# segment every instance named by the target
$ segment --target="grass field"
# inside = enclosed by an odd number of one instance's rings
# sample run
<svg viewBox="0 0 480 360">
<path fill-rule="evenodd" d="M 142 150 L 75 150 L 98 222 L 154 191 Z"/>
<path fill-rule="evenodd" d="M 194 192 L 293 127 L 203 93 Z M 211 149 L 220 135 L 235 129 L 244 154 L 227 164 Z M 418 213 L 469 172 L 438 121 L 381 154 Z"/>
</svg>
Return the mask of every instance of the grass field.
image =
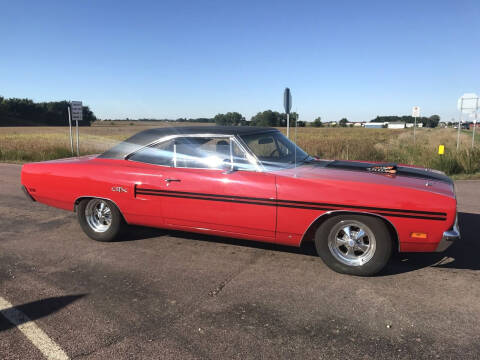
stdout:
<svg viewBox="0 0 480 360">
<path fill-rule="evenodd" d="M 308 128 L 298 128 L 296 136 L 298 145 L 312 155 L 327 159 L 369 160 L 393 162 L 417 165 L 442 170 L 449 174 L 477 174 L 480 170 L 480 141 L 477 140 L 475 149 L 471 150 L 471 131 L 461 131 L 461 150 L 456 152 L 456 129 L 418 129 L 416 145 L 413 144 L 413 129 L 392 130 L 388 129 L 341 128 Z M 46 160 L 71 156 L 68 128 L 64 127 L 0 127 L 0 161 L 21 163 L 25 162 Z M 92 154 L 102 152 L 118 142 L 144 129 L 161 126 L 174 126 L 168 123 L 153 124 L 148 122 L 144 123 L 100 123 L 90 127 L 80 128 L 80 146 L 81 154 Z M 441 156 L 437 154 L 439 144 L 445 145 L 445 155 Z M 295 132 L 292 128 L 291 137 L 293 140 Z M 175 126 L 189 124 L 183 123 Z"/>
</svg>

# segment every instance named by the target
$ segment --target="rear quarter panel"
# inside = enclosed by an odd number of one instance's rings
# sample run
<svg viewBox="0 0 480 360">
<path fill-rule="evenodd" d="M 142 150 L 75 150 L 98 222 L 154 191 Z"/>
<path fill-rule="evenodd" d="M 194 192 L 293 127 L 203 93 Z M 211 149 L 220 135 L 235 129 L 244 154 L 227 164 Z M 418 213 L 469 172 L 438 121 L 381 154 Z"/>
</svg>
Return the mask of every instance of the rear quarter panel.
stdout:
<svg viewBox="0 0 480 360">
<path fill-rule="evenodd" d="M 22 168 L 21 181 L 35 200 L 48 205 L 66 210 L 73 211 L 76 198 L 87 196 L 106 198 L 115 202 L 122 212 L 127 222 L 133 192 L 133 186 L 130 180 L 129 171 L 116 160 L 103 160 L 92 157 L 84 157 L 37 163 L 25 164 Z M 126 189 L 127 193 L 111 191 L 113 186 L 120 186 Z"/>
</svg>

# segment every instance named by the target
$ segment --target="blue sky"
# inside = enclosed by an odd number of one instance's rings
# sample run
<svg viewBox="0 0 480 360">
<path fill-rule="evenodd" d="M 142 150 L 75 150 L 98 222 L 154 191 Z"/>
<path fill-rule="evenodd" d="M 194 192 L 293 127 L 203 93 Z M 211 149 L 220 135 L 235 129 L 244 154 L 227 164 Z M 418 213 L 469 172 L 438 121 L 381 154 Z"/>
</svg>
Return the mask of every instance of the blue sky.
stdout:
<svg viewBox="0 0 480 360">
<path fill-rule="evenodd" d="M 300 114 L 300 118 L 309 121 L 320 115 L 325 122 L 346 117 L 352 121 L 369 120 L 378 115 L 395 115 L 410 114 L 412 105 L 420 105 L 423 115 L 439 114 L 445 121 L 457 116 L 456 99 L 464 92 L 480 92 L 480 5 L 479 1 L 388 1 L 180 1 L 1 1 L 0 5 L 0 95 L 7 97 L 27 97 L 39 101 L 70 99 L 83 101 L 101 118 L 152 118 L 209 117 L 221 112 L 238 111 L 248 118 L 265 109 L 282 111 L 282 92 L 287 85 L 292 89 L 293 109 Z"/>
</svg>

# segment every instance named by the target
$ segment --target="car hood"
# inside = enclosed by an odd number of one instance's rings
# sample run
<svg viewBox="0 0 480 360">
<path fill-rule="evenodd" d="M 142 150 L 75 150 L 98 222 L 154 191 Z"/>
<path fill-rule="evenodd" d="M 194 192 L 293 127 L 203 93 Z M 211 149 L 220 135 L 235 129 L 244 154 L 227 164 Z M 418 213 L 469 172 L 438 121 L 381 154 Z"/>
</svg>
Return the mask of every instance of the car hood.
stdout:
<svg viewBox="0 0 480 360">
<path fill-rule="evenodd" d="M 320 160 L 315 160 L 292 169 L 288 169 L 277 172 L 278 175 L 289 176 L 313 180 L 319 180 L 323 179 L 349 182 L 366 183 L 399 187 L 410 188 L 439 194 L 451 197 L 455 197 L 453 183 L 451 179 L 443 173 L 439 171 L 424 168 L 388 163 L 383 163 L 356 161 Z"/>
</svg>

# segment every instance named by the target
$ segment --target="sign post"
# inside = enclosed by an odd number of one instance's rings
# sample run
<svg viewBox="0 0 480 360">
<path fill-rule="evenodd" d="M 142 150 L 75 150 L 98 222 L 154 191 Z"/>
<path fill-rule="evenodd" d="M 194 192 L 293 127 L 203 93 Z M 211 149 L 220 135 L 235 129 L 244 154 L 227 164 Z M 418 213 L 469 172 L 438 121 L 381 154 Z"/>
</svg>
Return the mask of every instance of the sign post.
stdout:
<svg viewBox="0 0 480 360">
<path fill-rule="evenodd" d="M 474 146 L 474 141 L 475 131 L 477 119 L 477 115 L 479 103 L 479 98 L 477 94 L 473 93 L 465 93 L 458 99 L 457 106 L 458 110 L 460 110 L 460 114 L 458 127 L 457 140 L 457 151 L 459 148 L 460 135 L 462 116 L 463 113 L 467 113 L 471 114 L 475 113 L 474 124 L 472 136 L 472 149 Z"/>
<path fill-rule="evenodd" d="M 75 120 L 76 124 L 76 141 L 77 151 L 77 155 L 78 157 L 80 153 L 79 148 L 79 130 L 78 121 L 82 121 L 83 119 L 83 109 L 82 102 L 80 101 L 71 101 L 70 104 L 71 112 L 71 116 L 72 120 Z"/>
<path fill-rule="evenodd" d="M 69 125 L 70 141 L 72 157 L 74 155 L 73 142 L 72 125 L 71 112 L 70 105 L 66 108 L 68 108 L 68 115 Z"/>
<path fill-rule="evenodd" d="M 478 107 L 479 98 L 477 98 L 476 103 L 476 108 L 473 123 L 474 123 L 472 135 L 472 149 L 474 148 L 475 138 L 475 132 L 477 125 Z"/>
<path fill-rule="evenodd" d="M 287 117 L 287 138 L 289 138 L 289 117 L 292 104 L 292 98 L 291 93 L 289 88 L 285 88 L 284 95 L 284 107 Z"/>
<path fill-rule="evenodd" d="M 414 138 L 414 145 L 416 142 L 416 135 L 417 119 L 420 115 L 420 107 L 418 106 L 413 106 L 412 111 L 412 117 L 414 117 L 414 132 L 413 130 Z"/>
</svg>

